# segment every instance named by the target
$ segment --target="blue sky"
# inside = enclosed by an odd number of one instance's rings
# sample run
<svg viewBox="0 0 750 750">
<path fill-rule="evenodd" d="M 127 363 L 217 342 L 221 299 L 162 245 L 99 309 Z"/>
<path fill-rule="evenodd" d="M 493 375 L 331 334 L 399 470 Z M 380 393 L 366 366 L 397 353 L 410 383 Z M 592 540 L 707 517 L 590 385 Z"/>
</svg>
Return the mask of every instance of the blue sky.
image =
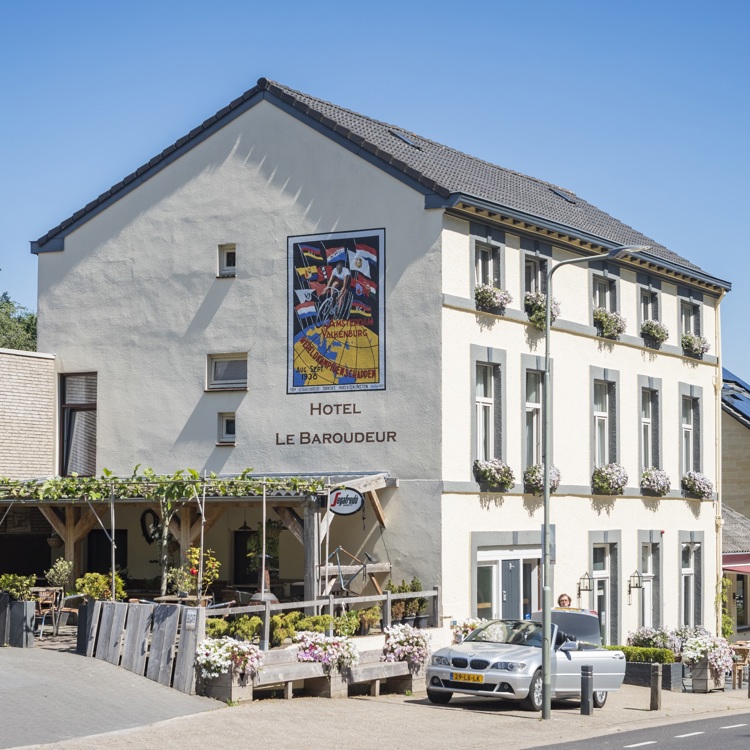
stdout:
<svg viewBox="0 0 750 750">
<path fill-rule="evenodd" d="M 750 4 L 739 0 L 706 3 L 689 0 L 527 0 L 462 3 L 382 0 L 374 5 L 349 2 L 268 2 L 133 0 L 127 3 L 45 0 L 0 1 L 0 82 L 4 115 L 0 120 L 0 290 L 31 309 L 36 307 L 36 259 L 28 245 L 246 90 L 263 76 L 370 116 L 400 126 L 479 157 L 568 188 L 734 286 L 722 306 L 724 364 L 746 379 L 750 376 L 750 347 L 745 345 L 745 324 L 750 315 L 750 291 L 742 237 L 747 198 L 750 46 L 746 42 Z"/>
</svg>

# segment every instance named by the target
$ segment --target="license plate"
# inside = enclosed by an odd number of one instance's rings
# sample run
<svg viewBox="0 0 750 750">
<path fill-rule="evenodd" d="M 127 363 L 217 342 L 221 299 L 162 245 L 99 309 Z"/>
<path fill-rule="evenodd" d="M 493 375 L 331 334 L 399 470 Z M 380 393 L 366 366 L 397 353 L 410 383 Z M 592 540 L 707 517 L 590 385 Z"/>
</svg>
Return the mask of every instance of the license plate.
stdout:
<svg viewBox="0 0 750 750">
<path fill-rule="evenodd" d="M 481 674 L 455 673 L 451 673 L 451 680 L 456 681 L 470 682 L 477 683 L 483 683 L 483 675 Z"/>
</svg>

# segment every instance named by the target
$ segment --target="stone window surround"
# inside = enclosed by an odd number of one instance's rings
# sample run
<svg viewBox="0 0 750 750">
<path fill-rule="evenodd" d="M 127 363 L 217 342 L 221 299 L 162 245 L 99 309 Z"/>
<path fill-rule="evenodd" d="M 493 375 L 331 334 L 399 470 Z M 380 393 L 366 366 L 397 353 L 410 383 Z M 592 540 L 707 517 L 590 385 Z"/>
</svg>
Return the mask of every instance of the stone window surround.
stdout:
<svg viewBox="0 0 750 750">
<path fill-rule="evenodd" d="M 619 455 L 618 424 L 618 416 L 620 412 L 620 376 L 619 371 L 590 365 L 590 414 L 593 415 L 594 409 L 594 386 L 596 381 L 606 381 L 610 386 L 608 390 L 609 400 L 608 406 L 609 410 L 608 433 L 609 463 L 617 463 Z M 594 418 L 590 418 L 590 461 L 592 474 L 596 467 L 594 447 L 596 438 Z"/>
<path fill-rule="evenodd" d="M 494 409 L 494 449 L 495 457 L 504 458 L 505 454 L 506 417 L 504 405 L 506 401 L 505 387 L 506 383 L 506 351 L 472 344 L 470 348 L 471 374 L 470 405 L 471 421 L 471 465 L 478 456 L 476 407 L 476 369 L 479 364 L 494 365 L 493 389 Z"/>
<path fill-rule="evenodd" d="M 677 567 L 679 578 L 679 612 L 681 616 L 683 605 L 682 566 L 682 545 L 688 543 L 699 545 L 694 554 L 694 565 L 693 572 L 694 578 L 693 601 L 694 610 L 693 615 L 693 625 L 703 625 L 702 596 L 704 586 L 703 567 L 704 531 L 678 531 Z"/>
<path fill-rule="evenodd" d="M 638 412 L 638 450 L 639 462 L 642 455 L 642 432 L 640 428 L 640 398 L 644 389 L 654 392 L 655 396 L 652 400 L 652 462 L 650 466 L 657 468 L 662 468 L 663 447 L 662 412 L 662 379 L 638 374 L 638 400 L 637 404 Z M 653 461 L 654 454 L 657 460 Z M 641 467 L 642 470 L 649 467 Z"/>
<path fill-rule="evenodd" d="M 693 458 L 692 465 L 695 471 L 702 471 L 703 466 L 702 459 L 703 454 L 702 447 L 702 432 L 701 423 L 703 399 L 701 386 L 692 385 L 680 382 L 678 386 L 678 393 L 679 445 L 679 458 L 680 476 L 682 476 L 682 468 L 685 464 L 683 453 L 682 428 L 681 418 L 682 412 L 682 398 L 689 398 L 693 400 Z"/>
</svg>

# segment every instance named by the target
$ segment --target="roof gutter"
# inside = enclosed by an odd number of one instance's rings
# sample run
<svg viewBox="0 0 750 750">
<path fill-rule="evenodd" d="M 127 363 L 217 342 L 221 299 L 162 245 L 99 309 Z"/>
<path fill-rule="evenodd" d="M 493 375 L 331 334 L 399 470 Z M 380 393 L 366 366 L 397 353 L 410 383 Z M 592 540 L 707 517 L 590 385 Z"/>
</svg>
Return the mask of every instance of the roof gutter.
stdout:
<svg viewBox="0 0 750 750">
<path fill-rule="evenodd" d="M 446 200 L 435 194 L 427 196 L 425 208 L 453 208 L 460 203 L 465 203 L 473 207 L 496 213 L 501 212 L 511 218 L 526 222 L 547 230 L 569 235 L 590 243 L 598 245 L 607 250 L 612 250 L 624 244 L 583 231 L 515 209 L 464 193 L 452 193 Z M 668 270 L 687 276 L 727 291 L 731 290 L 731 283 L 700 271 L 679 265 L 647 252 L 628 253 L 631 257 L 656 264 Z"/>
</svg>

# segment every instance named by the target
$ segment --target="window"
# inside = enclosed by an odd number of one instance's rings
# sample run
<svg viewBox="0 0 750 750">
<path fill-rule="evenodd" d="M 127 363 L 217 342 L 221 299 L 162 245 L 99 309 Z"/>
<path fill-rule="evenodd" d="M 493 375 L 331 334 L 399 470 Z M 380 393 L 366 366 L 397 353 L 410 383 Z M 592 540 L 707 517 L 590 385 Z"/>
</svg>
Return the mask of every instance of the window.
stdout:
<svg viewBox="0 0 750 750">
<path fill-rule="evenodd" d="M 617 310 L 615 281 L 601 276 L 593 276 L 593 308 L 601 308 L 613 312 Z"/>
<path fill-rule="evenodd" d="M 696 577 L 695 573 L 696 563 L 696 555 L 699 554 L 700 545 L 691 542 L 681 544 L 681 624 L 687 626 L 692 626 L 696 625 L 695 618 L 696 603 L 695 599 L 696 587 Z"/>
<path fill-rule="evenodd" d="M 219 413 L 219 424 L 218 443 L 223 444 L 235 444 L 236 440 L 236 424 L 235 413 Z"/>
<path fill-rule="evenodd" d="M 701 335 L 700 314 L 700 306 L 687 301 L 680 302 L 680 330 L 682 334 L 693 334 L 697 336 Z"/>
<path fill-rule="evenodd" d="M 475 244 L 475 284 L 493 285 L 497 276 L 496 270 L 497 258 L 497 251 L 488 245 L 477 242 Z"/>
<path fill-rule="evenodd" d="M 476 364 L 476 398 L 477 456 L 478 460 L 488 460 L 494 457 L 494 389 L 493 366 L 485 364 Z"/>
<path fill-rule="evenodd" d="M 540 259 L 527 256 L 525 260 L 525 292 L 536 293 L 544 291 L 543 276 L 543 263 Z"/>
<path fill-rule="evenodd" d="M 641 627 L 653 627 L 655 623 L 654 612 L 654 607 L 655 599 L 654 595 L 655 569 L 654 563 L 655 549 L 657 546 L 650 543 L 645 543 L 641 545 L 641 561 L 640 570 L 642 577 L 641 602 Z"/>
<path fill-rule="evenodd" d="M 609 390 L 608 383 L 597 380 L 594 384 L 594 437 L 595 435 L 594 458 L 595 466 L 600 467 L 610 463 L 609 436 Z"/>
<path fill-rule="evenodd" d="M 682 472 L 683 474 L 689 471 L 700 471 L 699 453 L 697 440 L 696 427 L 698 412 L 698 400 L 684 395 L 681 400 Z"/>
<path fill-rule="evenodd" d="M 219 276 L 224 277 L 232 277 L 236 275 L 236 244 L 220 244 L 218 247 L 218 258 Z"/>
<path fill-rule="evenodd" d="M 537 464 L 541 463 L 542 448 L 541 443 L 541 418 L 542 386 L 542 373 L 535 371 L 526 371 L 526 409 L 525 432 L 526 466 Z"/>
<path fill-rule="evenodd" d="M 477 554 L 476 617 L 495 618 L 516 618 L 529 617 L 541 607 L 541 549 L 530 547 L 487 548 L 478 550 Z"/>
<path fill-rule="evenodd" d="M 641 388 L 640 419 L 640 430 L 641 446 L 640 455 L 641 471 L 650 468 L 660 468 L 660 455 L 658 435 L 659 425 L 658 391 L 648 388 Z"/>
<path fill-rule="evenodd" d="M 95 372 L 86 374 L 62 375 L 60 388 L 61 408 L 61 475 L 68 476 L 74 473 L 83 476 L 92 476 L 96 474 L 96 432 L 97 376 Z"/>
<path fill-rule="evenodd" d="M 224 355 L 208 355 L 208 389 L 234 389 L 247 387 L 247 354 L 228 354 Z"/>
<path fill-rule="evenodd" d="M 603 644 L 609 643 L 608 634 L 608 621 L 610 606 L 610 557 L 609 544 L 600 544 L 593 547 L 593 571 L 592 575 L 594 579 L 594 608 L 598 613 Z"/>
</svg>

